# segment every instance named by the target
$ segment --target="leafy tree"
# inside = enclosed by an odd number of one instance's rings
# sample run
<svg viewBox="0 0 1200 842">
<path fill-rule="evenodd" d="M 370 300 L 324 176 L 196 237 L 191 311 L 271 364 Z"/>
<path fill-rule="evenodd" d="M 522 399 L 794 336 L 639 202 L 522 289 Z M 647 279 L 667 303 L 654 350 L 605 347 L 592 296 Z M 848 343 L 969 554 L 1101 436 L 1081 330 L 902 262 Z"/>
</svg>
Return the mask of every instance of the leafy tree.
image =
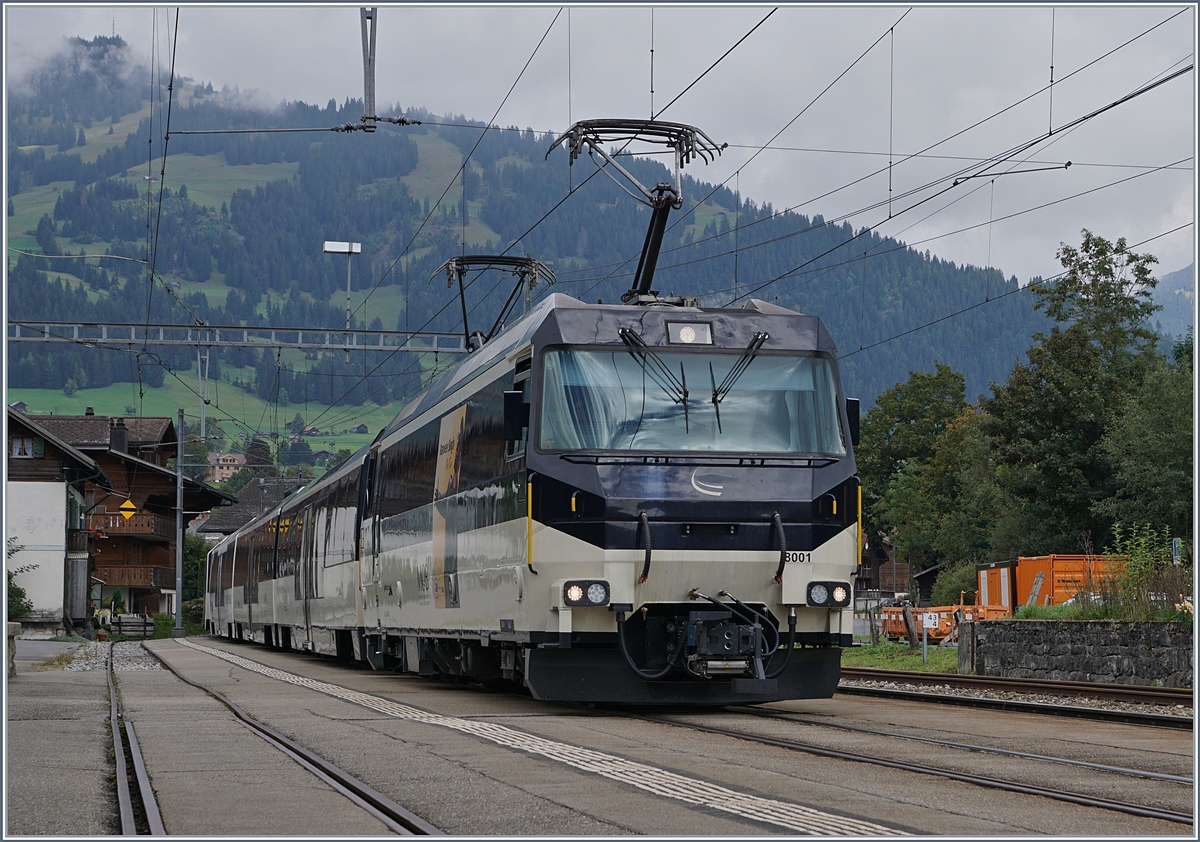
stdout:
<svg viewBox="0 0 1200 842">
<path fill-rule="evenodd" d="M 336 453 L 329 457 L 325 470 L 326 473 L 332 472 L 342 465 L 346 460 L 350 458 L 352 454 L 351 449 L 343 448 L 336 451 Z"/>
<path fill-rule="evenodd" d="M 256 437 L 251 440 L 245 452 L 247 467 L 261 469 L 274 467 L 275 463 L 271 453 L 270 445 L 265 440 Z"/>
<path fill-rule="evenodd" d="M 55 225 L 49 214 L 43 214 L 38 223 L 35 233 L 35 240 L 40 250 L 45 254 L 58 254 L 58 247 L 55 235 Z"/>
<path fill-rule="evenodd" d="M 992 532 L 1001 506 L 990 448 L 983 431 L 983 415 L 974 407 L 965 407 L 934 441 L 933 452 L 926 461 L 905 461 L 891 481 L 887 492 L 878 504 L 882 520 L 890 524 L 891 540 L 897 558 L 919 569 L 959 562 L 975 563 L 990 560 Z"/>
<path fill-rule="evenodd" d="M 934 372 L 912 371 L 908 380 L 884 392 L 864 418 L 861 429 L 861 443 L 856 452 L 856 461 L 863 484 L 868 536 L 893 527 L 879 503 L 887 494 L 893 479 L 906 463 L 915 466 L 933 457 L 936 440 L 965 407 L 965 384 L 963 376 L 944 364 L 936 362 Z"/>
<path fill-rule="evenodd" d="M 994 398 L 981 400 L 988 417 L 984 430 L 993 441 L 999 487 L 1012 498 L 1011 512 L 1020 521 L 1012 535 L 1020 535 L 1022 553 L 1077 552 L 1085 542 L 1106 543 L 1113 521 L 1097 504 L 1114 496 L 1118 480 L 1108 452 L 1101 443 L 1115 417 L 1154 360 L 1153 337 L 1144 323 L 1156 308 L 1147 298 L 1156 281 L 1148 273 L 1154 256 L 1130 254 L 1122 238 L 1115 245 L 1085 230 L 1080 251 L 1063 244 L 1057 255 L 1066 272 L 1056 283 L 1034 287 L 1039 309 L 1045 309 L 1058 323 L 1048 334 L 1036 333 L 1025 363 L 1018 363 L 1002 386 L 993 386 Z"/>
<path fill-rule="evenodd" d="M 295 435 L 299 435 L 304 429 L 306 425 L 303 417 L 298 411 L 292 420 L 285 425 L 286 429 Z"/>
<path fill-rule="evenodd" d="M 1062 243 L 1057 256 L 1065 271 L 1062 277 L 1052 284 L 1039 285 L 1033 289 L 1038 298 L 1035 308 L 1045 310 L 1057 323 L 1068 323 L 1083 330 L 1101 349 L 1103 361 L 1111 366 L 1124 361 L 1130 353 L 1152 349 L 1158 338 L 1149 327 L 1149 318 L 1162 307 L 1153 303 L 1152 290 L 1158 284 L 1149 267 L 1159 261 L 1151 254 L 1138 255 L 1129 251 L 1124 237 L 1114 244 L 1083 229 L 1080 250 Z"/>
<path fill-rule="evenodd" d="M 183 601 L 201 598 L 204 592 L 204 578 L 207 554 L 210 544 L 203 538 L 191 532 L 185 532 L 184 541 L 183 564 Z"/>
<path fill-rule="evenodd" d="M 962 560 L 949 563 L 939 571 L 931 592 L 931 601 L 934 606 L 956 605 L 961 601 L 965 604 L 973 604 L 978 583 L 976 563 L 970 560 Z"/>
<path fill-rule="evenodd" d="M 302 439 L 300 439 L 288 444 L 280 455 L 280 463 L 286 465 L 295 465 L 306 464 L 310 465 L 314 462 L 312 449 L 308 442 Z"/>
<path fill-rule="evenodd" d="M 1094 504 L 1095 511 L 1116 521 L 1132 524 L 1154 524 L 1167 529 L 1172 537 L 1192 538 L 1194 464 L 1192 441 L 1194 379 L 1192 361 L 1193 335 L 1190 328 L 1186 338 L 1177 344 L 1173 363 L 1159 359 L 1145 377 L 1127 396 L 1116 417 L 1101 439 L 1099 446 L 1114 469 L 1114 489 L 1112 495 Z"/>
</svg>

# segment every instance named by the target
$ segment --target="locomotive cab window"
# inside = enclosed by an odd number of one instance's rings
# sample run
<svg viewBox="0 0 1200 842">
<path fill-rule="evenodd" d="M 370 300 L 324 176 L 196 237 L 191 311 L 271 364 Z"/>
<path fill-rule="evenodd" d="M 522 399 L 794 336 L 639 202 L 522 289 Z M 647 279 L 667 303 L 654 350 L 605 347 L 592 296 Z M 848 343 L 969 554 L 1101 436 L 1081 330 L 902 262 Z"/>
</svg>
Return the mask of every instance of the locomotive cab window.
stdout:
<svg viewBox="0 0 1200 842">
<path fill-rule="evenodd" d="M 814 355 L 757 354 L 724 392 L 720 387 L 741 358 L 740 352 L 687 353 L 655 349 L 644 359 L 625 350 L 549 350 L 544 357 L 538 445 L 543 450 L 670 451 L 703 451 L 823 454 L 838 457 L 846 455 L 833 368 L 828 358 Z"/>
</svg>

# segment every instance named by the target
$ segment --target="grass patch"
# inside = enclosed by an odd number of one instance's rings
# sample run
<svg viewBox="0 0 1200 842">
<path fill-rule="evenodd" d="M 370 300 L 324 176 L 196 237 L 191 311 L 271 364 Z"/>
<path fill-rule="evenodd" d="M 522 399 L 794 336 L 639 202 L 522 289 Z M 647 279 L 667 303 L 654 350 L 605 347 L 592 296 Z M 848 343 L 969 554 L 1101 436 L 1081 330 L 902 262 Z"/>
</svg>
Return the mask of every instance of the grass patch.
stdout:
<svg viewBox="0 0 1200 842">
<path fill-rule="evenodd" d="M 939 648 L 930 644 L 928 649 L 929 663 L 923 663 L 920 648 L 912 651 L 907 644 L 893 643 L 882 643 L 875 646 L 865 646 L 842 649 L 842 665 L 846 667 L 872 668 L 937 673 L 956 673 L 958 664 L 957 649 L 951 648 Z"/>
<path fill-rule="evenodd" d="M 223 202 L 227 204 L 238 189 L 251 189 L 267 182 L 290 179 L 299 172 L 299 162 L 280 162 L 268 164 L 250 164 L 233 166 L 226 163 L 223 153 L 201 156 L 186 154 L 170 154 L 167 166 L 167 186 L 176 193 L 181 185 L 187 186 L 190 201 L 218 210 Z M 127 171 L 126 177 L 131 179 L 142 176 L 141 167 Z"/>
<path fill-rule="evenodd" d="M 63 669 L 74 660 L 77 650 L 73 649 L 63 652 L 45 661 L 33 665 L 31 669 L 34 671 L 51 671 Z"/>
<path fill-rule="evenodd" d="M 14 208 L 14 216 L 8 218 L 9 233 L 8 242 L 10 246 L 40 252 L 32 235 L 41 217 L 47 214 L 52 216 L 58 198 L 62 191 L 70 189 L 74 186 L 74 181 L 57 181 L 43 185 L 32 187 L 25 191 L 11 196 Z M 15 263 L 14 255 L 9 254 L 10 265 Z M 27 248 L 32 244 L 32 249 Z"/>
<path fill-rule="evenodd" d="M 152 639 L 161 639 L 170 638 L 175 625 L 174 615 L 166 614 L 152 614 L 155 631 Z M 203 635 L 207 633 L 202 623 L 189 622 L 185 619 L 182 625 L 186 636 Z"/>
<path fill-rule="evenodd" d="M 317 418 L 328 408 L 318 404 L 279 404 L 278 408 L 228 383 L 212 381 L 209 387 L 211 404 L 207 412 L 209 422 L 220 423 L 227 436 L 239 436 L 245 429 L 228 419 L 236 418 L 257 429 L 267 430 L 276 418 L 282 434 L 284 425 L 297 413 L 322 429 L 322 436 L 307 439 L 314 450 L 349 449 L 353 452 L 372 441 L 380 428 L 390 422 L 404 405 L 400 402 L 379 406 L 371 403 L 360 407 L 338 407 Z M 175 418 L 179 406 L 185 408 L 187 423 L 195 423 L 199 410 L 196 394 L 196 373 L 194 367 L 189 371 L 178 372 L 181 382 L 168 374 L 162 388 L 146 390 L 144 399 L 138 397 L 138 383 L 116 383 L 103 388 L 81 389 L 68 398 L 61 390 L 18 388 L 9 388 L 8 402 L 25 401 L 35 422 L 39 414 L 82 415 L 86 407 L 92 406 L 98 415 L 120 416 L 131 415 Z M 359 423 L 367 424 L 368 434 L 344 432 Z M 134 406 L 136 413 L 126 413 L 125 406 Z M 334 429 L 326 432 L 331 423 Z"/>
<path fill-rule="evenodd" d="M 1021 620 L 1080 620 L 1082 612 L 1080 604 L 1069 604 L 1067 605 L 1022 606 L 1015 612 L 1014 619 Z"/>
</svg>

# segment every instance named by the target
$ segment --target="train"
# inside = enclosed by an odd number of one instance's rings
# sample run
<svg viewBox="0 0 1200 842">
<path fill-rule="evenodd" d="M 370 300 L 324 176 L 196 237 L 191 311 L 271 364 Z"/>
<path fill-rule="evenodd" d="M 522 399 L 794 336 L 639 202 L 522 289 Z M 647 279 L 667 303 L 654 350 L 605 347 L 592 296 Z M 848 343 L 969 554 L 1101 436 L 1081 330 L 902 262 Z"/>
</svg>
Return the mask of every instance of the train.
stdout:
<svg viewBox="0 0 1200 842">
<path fill-rule="evenodd" d="M 220 542 L 207 555 L 204 624 L 211 635 L 362 662 L 374 669 L 519 689 L 545 701 L 623 705 L 725 705 L 832 696 L 840 677 L 840 650 L 852 643 L 855 574 L 861 562 L 861 494 L 853 450 L 858 438 L 858 401 L 843 394 L 834 340 L 820 319 L 754 298 L 737 308 L 704 308 L 694 301 L 647 306 L 587 303 L 554 291 L 521 318 L 425 387 L 369 445 Z"/>
</svg>

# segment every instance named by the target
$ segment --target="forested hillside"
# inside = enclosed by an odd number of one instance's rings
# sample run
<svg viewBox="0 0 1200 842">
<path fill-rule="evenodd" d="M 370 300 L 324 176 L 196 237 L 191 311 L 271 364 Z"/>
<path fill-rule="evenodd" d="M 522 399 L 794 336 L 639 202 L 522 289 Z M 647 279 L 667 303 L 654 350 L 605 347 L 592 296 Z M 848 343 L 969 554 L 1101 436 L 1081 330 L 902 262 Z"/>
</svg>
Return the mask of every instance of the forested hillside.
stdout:
<svg viewBox="0 0 1200 842">
<path fill-rule="evenodd" d="M 630 283 L 650 214 L 582 158 L 571 168 L 561 148 L 545 157 L 554 136 L 510 127 L 482 132 L 485 124 L 459 116 L 435 117 L 436 103 L 404 114 L 422 125 L 381 125 L 375 134 L 335 133 L 172 135 L 161 184 L 158 155 L 163 144 L 158 90 L 151 120 L 149 74 L 131 66 L 128 47 L 117 37 L 72 42 L 72 51 L 11 88 L 9 111 L 9 247 L 34 254 L 113 255 L 135 259 L 52 259 L 9 252 L 9 318 L 102 322 L 156 322 L 338 327 L 345 321 L 345 261 L 321 254 L 323 240 L 361 241 L 363 253 L 351 261 L 355 325 L 376 328 L 461 330 L 462 316 L 443 278 L 429 278 L 445 259 L 464 252 L 527 255 L 554 264 L 559 291 L 588 300 L 616 301 Z M 1046 320 L 1000 271 L 960 266 L 817 215 L 782 212 L 703 181 L 703 166 L 693 165 L 684 181 L 684 208 L 672 215 L 654 285 L 663 292 L 700 296 L 705 306 L 721 306 L 746 293 L 823 317 L 838 343 L 848 392 L 869 404 L 883 391 L 940 361 L 963 373 L 970 400 L 1004 378 Z M 307 358 L 225 351 L 214 354 L 213 375 L 267 398 L 322 403 L 388 402 L 411 392 L 418 382 L 413 362 L 399 355 L 365 381 L 366 361 L 338 352 Z M 112 351 L 12 346 L 9 385 L 73 390 L 138 379 L 150 386 L 163 382 L 159 362 L 180 373 L 195 365 L 195 348 L 140 359 Z M 286 104 L 269 112 L 244 107 L 236 93 L 177 79 L 172 97 L 170 130 L 329 127 L 360 119 L 362 103 Z M 475 282 L 467 292 L 472 327 L 489 327 L 512 283 L 497 276 Z M 663 165 L 637 157 L 626 164 L 645 184 L 670 179 Z M 150 256 L 160 277 L 153 287 L 144 260 Z"/>
</svg>

